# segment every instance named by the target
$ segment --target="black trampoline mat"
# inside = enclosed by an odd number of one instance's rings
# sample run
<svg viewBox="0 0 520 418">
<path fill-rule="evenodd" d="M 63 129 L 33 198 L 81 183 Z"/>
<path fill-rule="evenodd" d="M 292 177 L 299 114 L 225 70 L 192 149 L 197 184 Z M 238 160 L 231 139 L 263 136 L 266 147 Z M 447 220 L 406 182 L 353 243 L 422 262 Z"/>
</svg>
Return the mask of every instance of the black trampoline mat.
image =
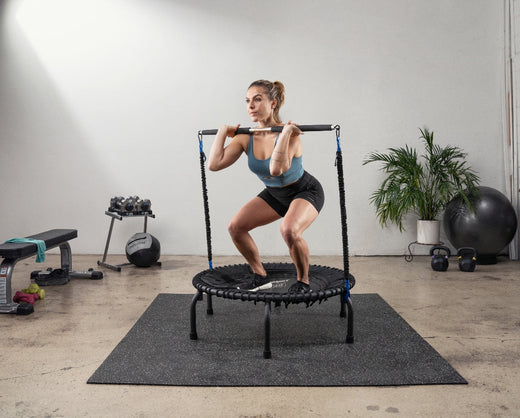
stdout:
<svg viewBox="0 0 520 418">
<path fill-rule="evenodd" d="M 206 300 L 197 303 L 197 322 L 198 340 L 190 340 L 190 305 L 193 295 L 159 294 L 133 327 L 90 378 L 87 383 L 112 384 L 198 386 L 357 386 L 465 384 L 466 380 L 418 334 L 378 294 L 355 294 L 351 296 L 354 309 L 354 344 L 345 344 L 347 320 L 339 317 L 340 303 L 338 296 L 307 308 L 304 304 L 273 307 L 271 315 L 271 359 L 263 359 L 264 337 L 264 303 L 245 302 L 213 297 L 214 315 L 206 315 Z"/>
<path fill-rule="evenodd" d="M 201 285 L 208 289 L 233 289 L 242 288 L 251 281 L 251 270 L 247 264 L 235 264 L 233 265 L 221 266 L 203 271 L 195 276 L 193 280 L 194 286 Z M 273 286 L 267 290 L 260 291 L 254 293 L 287 293 L 290 286 L 296 282 L 296 270 L 293 263 L 264 263 L 264 267 Z M 330 267 L 315 265 L 309 265 L 309 271 L 310 285 L 313 292 L 317 292 L 336 287 L 342 288 L 345 286 L 343 270 Z"/>
<path fill-rule="evenodd" d="M 264 267 L 268 275 L 271 287 L 262 290 L 252 291 L 247 290 L 247 285 L 251 283 L 253 274 L 248 264 L 236 264 L 216 267 L 198 273 L 192 280 L 194 287 L 202 292 L 223 298 L 246 301 L 285 303 L 283 304 L 302 303 L 309 305 L 344 293 L 346 285 L 344 271 L 333 267 L 314 265 L 309 265 L 310 292 L 290 292 L 290 287 L 296 283 L 296 270 L 293 263 L 264 263 Z M 348 286 L 350 290 L 355 285 L 355 278 L 348 273 L 349 281 Z"/>
</svg>

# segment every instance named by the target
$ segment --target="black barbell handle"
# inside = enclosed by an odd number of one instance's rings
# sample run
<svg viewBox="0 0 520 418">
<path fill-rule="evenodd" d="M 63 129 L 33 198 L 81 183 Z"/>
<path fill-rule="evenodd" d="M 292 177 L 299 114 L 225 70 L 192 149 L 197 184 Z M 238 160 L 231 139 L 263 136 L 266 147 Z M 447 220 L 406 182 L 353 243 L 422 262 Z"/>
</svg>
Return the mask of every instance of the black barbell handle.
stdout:
<svg viewBox="0 0 520 418">
<path fill-rule="evenodd" d="M 331 131 L 335 129 L 337 125 L 327 124 L 317 124 L 315 125 L 297 125 L 299 129 L 303 132 L 318 131 Z M 274 127 L 263 128 L 239 127 L 234 134 L 247 134 L 255 131 L 277 132 L 281 132 L 284 126 L 272 126 Z M 219 129 L 210 129 L 208 130 L 203 130 L 199 131 L 199 135 L 216 135 Z"/>
</svg>

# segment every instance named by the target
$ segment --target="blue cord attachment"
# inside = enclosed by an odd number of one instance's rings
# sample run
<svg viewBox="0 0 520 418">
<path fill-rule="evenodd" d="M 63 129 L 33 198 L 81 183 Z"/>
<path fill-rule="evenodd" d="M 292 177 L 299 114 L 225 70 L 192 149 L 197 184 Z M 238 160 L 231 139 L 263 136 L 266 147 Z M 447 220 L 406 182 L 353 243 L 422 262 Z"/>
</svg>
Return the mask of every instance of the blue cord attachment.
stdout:
<svg viewBox="0 0 520 418">
<path fill-rule="evenodd" d="M 205 163 L 206 159 L 206 158 L 203 147 L 203 135 L 199 132 L 198 136 L 199 146 L 199 153 L 203 156 L 203 160 Z"/>
<path fill-rule="evenodd" d="M 337 147 L 337 151 L 339 152 L 343 151 L 341 150 L 340 139 L 340 129 L 339 125 L 336 125 L 335 127 L 336 137 Z"/>
<path fill-rule="evenodd" d="M 346 291 L 345 296 L 345 303 L 350 297 L 350 282 L 348 278 L 345 278 L 345 287 Z"/>
<path fill-rule="evenodd" d="M 340 141 L 340 127 L 341 126 L 337 125 L 333 128 L 335 129 L 336 137 L 337 150 L 336 154 L 336 158 L 334 164 L 335 167 L 337 167 L 338 154 L 340 154 L 342 153 Z"/>
</svg>

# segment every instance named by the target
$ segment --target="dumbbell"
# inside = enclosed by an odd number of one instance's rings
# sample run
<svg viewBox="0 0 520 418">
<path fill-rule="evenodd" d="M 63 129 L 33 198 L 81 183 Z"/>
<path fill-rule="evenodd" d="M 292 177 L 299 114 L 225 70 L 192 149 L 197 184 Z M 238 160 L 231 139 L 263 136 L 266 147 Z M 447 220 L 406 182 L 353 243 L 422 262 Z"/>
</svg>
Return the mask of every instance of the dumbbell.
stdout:
<svg viewBox="0 0 520 418">
<path fill-rule="evenodd" d="M 449 263 L 448 259 L 451 253 L 448 247 L 440 245 L 435 245 L 430 250 L 431 262 L 431 266 L 433 270 L 438 271 L 446 271 L 448 267 Z"/>
<path fill-rule="evenodd" d="M 108 210 L 112 212 L 117 212 L 121 210 L 122 204 L 122 203 L 125 199 L 124 197 L 120 196 L 115 196 L 117 197 L 112 197 L 110 201 L 110 205 Z"/>
<path fill-rule="evenodd" d="M 475 249 L 471 247 L 462 247 L 457 250 L 458 261 L 460 270 L 466 272 L 474 272 L 476 265 L 476 258 L 477 254 Z"/>
<path fill-rule="evenodd" d="M 148 199 L 139 199 L 137 203 L 138 210 L 141 212 L 150 212 L 151 210 L 151 201 Z"/>
<path fill-rule="evenodd" d="M 138 196 L 131 196 L 127 198 L 122 202 L 122 211 L 127 212 L 134 212 L 136 207 L 136 204 L 139 198 Z"/>
</svg>

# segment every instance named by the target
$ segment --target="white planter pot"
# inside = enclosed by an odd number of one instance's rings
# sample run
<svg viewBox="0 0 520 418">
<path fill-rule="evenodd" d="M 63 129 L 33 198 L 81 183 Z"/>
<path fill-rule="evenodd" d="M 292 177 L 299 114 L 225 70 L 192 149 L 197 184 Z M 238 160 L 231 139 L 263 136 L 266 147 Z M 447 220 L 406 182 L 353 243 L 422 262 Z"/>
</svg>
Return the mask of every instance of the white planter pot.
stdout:
<svg viewBox="0 0 520 418">
<path fill-rule="evenodd" d="M 422 244 L 436 245 L 440 243 L 440 221 L 436 220 L 417 220 L 417 243 Z"/>
</svg>

